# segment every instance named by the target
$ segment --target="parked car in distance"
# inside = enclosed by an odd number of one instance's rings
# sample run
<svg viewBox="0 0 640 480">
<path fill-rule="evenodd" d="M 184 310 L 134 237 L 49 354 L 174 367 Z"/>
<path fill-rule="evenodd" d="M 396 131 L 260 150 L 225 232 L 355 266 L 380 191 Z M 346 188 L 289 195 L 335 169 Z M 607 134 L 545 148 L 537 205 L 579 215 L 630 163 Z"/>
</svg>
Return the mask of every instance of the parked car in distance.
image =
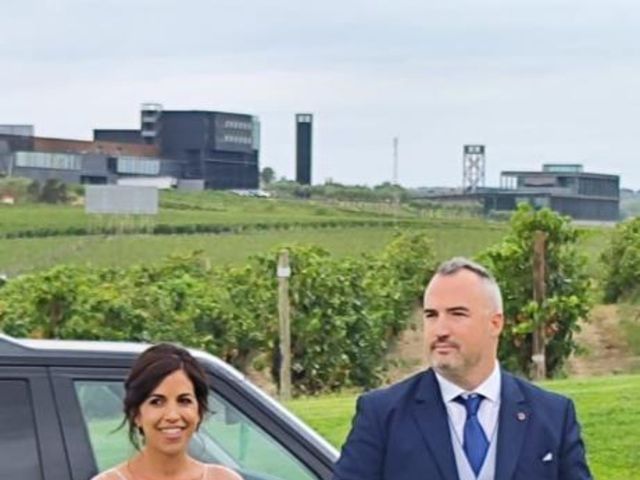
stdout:
<svg viewBox="0 0 640 480">
<path fill-rule="evenodd" d="M 256 189 L 245 189 L 243 190 L 237 189 L 229 191 L 232 193 L 241 196 L 251 197 L 266 198 L 270 198 L 272 194 L 264 190 Z"/>
<path fill-rule="evenodd" d="M 15 339 L 0 333 L 0 479 L 31 480 L 87 480 L 97 473 L 123 461 L 135 452 L 128 439 L 126 427 L 119 428 L 123 421 L 122 404 L 125 377 L 134 360 L 148 345 L 134 343 Z M 244 376 L 222 361 L 204 352 L 192 351 L 204 368 L 212 386 L 209 399 L 212 412 L 205 419 L 190 446 L 190 453 L 201 461 L 222 464 L 238 471 L 245 480 L 329 480 L 337 453 L 333 447 L 283 407 L 249 382 Z"/>
</svg>

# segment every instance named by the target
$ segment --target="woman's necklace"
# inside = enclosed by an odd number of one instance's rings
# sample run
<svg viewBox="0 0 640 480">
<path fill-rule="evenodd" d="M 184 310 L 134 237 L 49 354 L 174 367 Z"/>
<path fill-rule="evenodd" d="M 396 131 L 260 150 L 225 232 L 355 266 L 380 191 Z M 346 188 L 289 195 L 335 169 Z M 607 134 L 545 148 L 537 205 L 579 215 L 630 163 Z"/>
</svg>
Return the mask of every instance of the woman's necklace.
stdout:
<svg viewBox="0 0 640 480">
<path fill-rule="evenodd" d="M 133 472 L 130 465 L 130 460 L 128 460 L 126 464 L 126 469 L 128 473 L 131 478 L 131 480 L 151 480 L 145 474 L 141 477 Z M 202 464 L 202 473 L 196 478 L 195 476 L 193 480 L 203 480 L 205 479 L 205 475 L 207 471 L 207 467 L 206 464 Z"/>
</svg>

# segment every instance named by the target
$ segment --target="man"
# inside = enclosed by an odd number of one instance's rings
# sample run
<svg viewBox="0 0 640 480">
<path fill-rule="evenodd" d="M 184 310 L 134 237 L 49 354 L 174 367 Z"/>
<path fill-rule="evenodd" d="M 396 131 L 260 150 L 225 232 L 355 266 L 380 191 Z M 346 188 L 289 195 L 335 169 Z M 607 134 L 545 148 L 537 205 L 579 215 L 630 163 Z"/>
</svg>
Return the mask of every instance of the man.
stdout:
<svg viewBox="0 0 640 480">
<path fill-rule="evenodd" d="M 463 258 L 455 258 L 442 264 L 426 288 L 424 296 L 424 327 L 428 358 L 431 368 L 390 387 L 365 394 L 359 398 L 352 428 L 335 468 L 334 480 L 540 480 L 544 479 L 579 480 L 591 478 L 572 401 L 559 395 L 545 391 L 500 369 L 497 360 L 498 339 L 503 326 L 502 300 L 499 288 L 493 277 L 481 266 Z"/>
</svg>

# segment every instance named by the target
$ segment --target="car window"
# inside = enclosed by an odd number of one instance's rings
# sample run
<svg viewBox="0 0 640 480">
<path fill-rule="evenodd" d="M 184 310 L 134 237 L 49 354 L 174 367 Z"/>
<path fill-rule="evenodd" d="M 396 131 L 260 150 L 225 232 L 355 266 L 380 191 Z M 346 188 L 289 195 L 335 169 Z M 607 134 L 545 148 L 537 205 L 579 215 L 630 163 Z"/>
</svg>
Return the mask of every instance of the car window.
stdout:
<svg viewBox="0 0 640 480">
<path fill-rule="evenodd" d="M 231 404 L 215 392 L 211 392 L 209 399 L 211 413 L 205 419 L 190 445 L 190 453 L 201 461 L 225 465 L 238 471 L 248 480 L 318 480 L 317 476 L 310 471 L 271 436 Z M 135 452 L 127 437 L 128 427 L 119 428 L 123 421 L 122 402 L 124 395 L 124 387 L 121 381 L 83 381 L 74 381 L 75 388 L 80 404 L 99 471 L 103 471 L 125 460 Z"/>
<path fill-rule="evenodd" d="M 0 380 L 0 446 L 0 479 L 42 480 L 41 465 L 37 444 L 32 403 L 30 397 L 28 384 L 26 380 Z"/>
<path fill-rule="evenodd" d="M 134 454 L 135 450 L 128 438 L 128 426 L 123 424 L 123 410 L 124 386 L 122 381 L 76 381 L 75 387 L 85 423 L 89 434 L 91 445 L 99 471 L 104 471 L 122 462 Z"/>
<path fill-rule="evenodd" d="M 237 463 L 246 474 L 268 474 L 269 476 L 255 476 L 259 478 L 285 480 L 317 480 L 317 476 L 311 472 L 261 428 L 256 425 L 235 407 L 224 399 L 214 393 L 210 397 L 210 407 L 212 412 L 203 423 L 198 436 L 194 440 L 194 453 L 198 447 L 197 442 L 201 439 L 209 440 L 218 445 Z"/>
</svg>

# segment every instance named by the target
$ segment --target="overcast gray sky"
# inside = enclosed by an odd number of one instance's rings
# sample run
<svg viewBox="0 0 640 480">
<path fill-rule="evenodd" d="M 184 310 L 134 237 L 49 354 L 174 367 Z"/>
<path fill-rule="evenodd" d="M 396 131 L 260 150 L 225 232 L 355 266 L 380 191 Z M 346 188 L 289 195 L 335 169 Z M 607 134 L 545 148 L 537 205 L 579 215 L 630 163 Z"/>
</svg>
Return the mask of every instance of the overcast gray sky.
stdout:
<svg viewBox="0 0 640 480">
<path fill-rule="evenodd" d="M 138 128 L 140 103 L 150 101 L 162 103 L 165 109 L 205 109 L 244 112 L 259 116 L 262 124 L 261 165 L 273 167 L 279 176 L 294 177 L 294 113 L 314 113 L 314 184 L 329 178 L 343 183 L 372 185 L 392 179 L 392 137 L 399 136 L 399 182 L 407 186 L 461 184 L 463 143 L 484 143 L 487 147 L 487 185 L 497 185 L 501 169 L 538 169 L 543 162 L 583 163 L 588 171 L 621 174 L 623 186 L 640 189 L 640 149 L 636 148 L 640 126 L 640 2 L 629 0 L 396 0 L 392 1 L 328 0 L 317 2 L 294 0 L 2 0 L 0 46 L 0 124 L 34 124 L 38 135 L 90 139 L 94 128 Z"/>
</svg>

